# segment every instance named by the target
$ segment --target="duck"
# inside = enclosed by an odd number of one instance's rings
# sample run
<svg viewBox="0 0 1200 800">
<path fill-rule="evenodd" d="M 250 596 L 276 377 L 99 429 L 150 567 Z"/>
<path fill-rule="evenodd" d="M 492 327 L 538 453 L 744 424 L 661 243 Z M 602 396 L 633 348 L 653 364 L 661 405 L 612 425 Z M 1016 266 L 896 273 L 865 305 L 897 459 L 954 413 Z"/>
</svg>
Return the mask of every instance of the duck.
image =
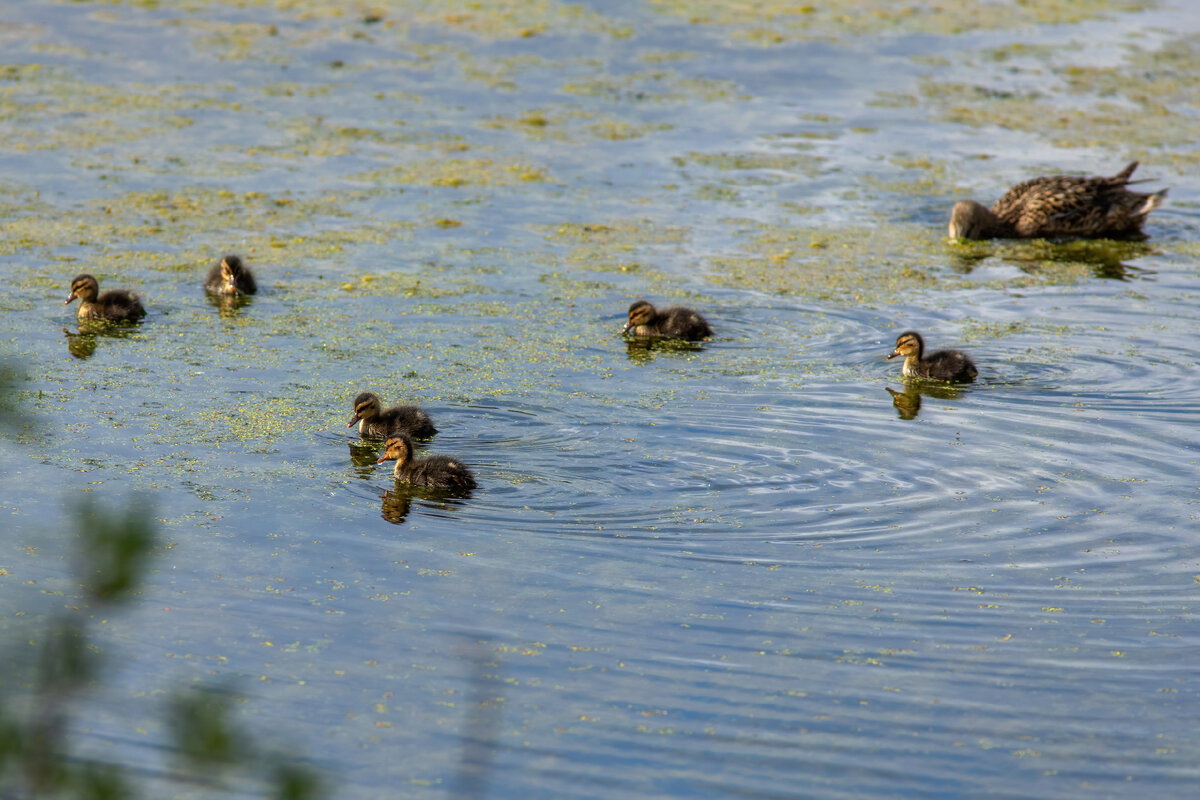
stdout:
<svg viewBox="0 0 1200 800">
<path fill-rule="evenodd" d="M 384 453 L 376 463 L 382 463 L 388 460 L 396 460 L 393 472 L 396 481 L 430 489 L 458 491 L 468 491 L 476 488 L 477 484 L 470 470 L 459 460 L 449 456 L 433 455 L 417 459 L 413 458 L 413 444 L 411 438 L 403 433 L 387 438 Z"/>
<path fill-rule="evenodd" d="M 404 434 L 418 438 L 427 438 L 436 434 L 437 430 L 428 414 L 420 408 L 413 406 L 397 406 L 384 410 L 379 397 L 373 393 L 363 392 L 356 396 L 353 402 L 354 415 L 346 427 L 352 427 L 357 421 L 361 437 L 372 437 L 385 438 L 394 434 Z"/>
<path fill-rule="evenodd" d="M 641 337 L 664 337 L 697 340 L 713 336 L 712 328 L 702 315 L 692 309 L 681 307 L 670 307 L 659 310 L 646 300 L 638 300 L 629 306 L 628 319 L 622 330 L 622 335 L 629 333 Z"/>
<path fill-rule="evenodd" d="M 97 280 L 94 276 L 84 273 L 76 276 L 71 283 L 69 296 L 62 304 L 67 305 L 77 298 L 81 301 L 77 311 L 77 320 L 137 321 L 147 314 L 137 295 L 127 290 L 121 289 L 108 290 L 101 294 Z"/>
<path fill-rule="evenodd" d="M 953 239 L 1033 238 L 1071 237 L 1083 238 L 1145 239 L 1142 226 L 1148 214 L 1163 203 L 1167 189 L 1151 194 L 1134 192 L 1126 189 L 1139 162 L 1134 161 L 1113 176 L 1078 177 L 1062 175 L 1038 177 L 1015 185 L 989 209 L 972 200 L 959 201 L 953 208 L 949 226 L 949 237 Z"/>
<path fill-rule="evenodd" d="M 209 293 L 219 295 L 245 295 L 254 294 L 257 289 L 256 282 L 249 268 L 245 266 L 241 258 L 235 255 L 225 255 L 221 261 L 210 269 L 205 280 L 204 288 Z"/>
<path fill-rule="evenodd" d="M 970 382 L 978 375 L 978 370 L 969 355 L 957 350 L 943 350 L 924 355 L 925 342 L 918 332 L 909 330 L 902 333 L 897 338 L 895 348 L 886 358 L 890 359 L 897 356 L 904 356 L 905 360 L 902 369 L 902 374 L 906 377 L 949 382 Z"/>
</svg>

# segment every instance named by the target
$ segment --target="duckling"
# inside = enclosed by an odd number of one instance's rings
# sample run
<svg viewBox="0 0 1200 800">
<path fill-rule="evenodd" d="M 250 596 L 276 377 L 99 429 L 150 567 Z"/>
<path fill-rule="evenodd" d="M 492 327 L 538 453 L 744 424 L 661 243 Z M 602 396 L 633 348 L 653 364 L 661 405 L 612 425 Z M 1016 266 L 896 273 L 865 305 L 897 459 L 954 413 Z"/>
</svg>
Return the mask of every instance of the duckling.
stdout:
<svg viewBox="0 0 1200 800">
<path fill-rule="evenodd" d="M 1035 178 L 1015 185 L 989 209 L 974 201 L 960 201 L 954 206 L 949 226 L 949 238 L 983 239 L 1000 238 L 1040 238 L 1061 237 L 1145 239 L 1141 229 L 1146 216 L 1161 205 L 1167 193 L 1167 189 L 1151 194 L 1133 192 L 1125 189 L 1139 163 L 1134 161 L 1112 177 L 1097 176 L 1084 178 L 1060 175 Z"/>
<path fill-rule="evenodd" d="M 145 316 L 145 311 L 137 295 L 127 290 L 121 289 L 109 290 L 100 295 L 97 279 L 89 274 L 79 274 L 71 282 L 70 294 L 63 304 L 67 305 L 77 298 L 81 301 L 77 311 L 77 319 L 84 320 L 89 319 L 119 321 L 135 321 Z"/>
<path fill-rule="evenodd" d="M 634 336 L 681 338 L 689 340 L 697 340 L 712 336 L 712 328 L 703 316 L 691 309 L 680 307 L 670 307 L 659 311 L 652 304 L 645 300 L 638 300 L 631 305 L 628 312 L 628 320 L 622 330 L 622 335 L 632 332 Z"/>
<path fill-rule="evenodd" d="M 437 430 L 428 414 L 421 409 L 414 406 L 398 406 L 383 410 L 379 396 L 369 392 L 362 392 L 353 401 L 354 415 L 346 427 L 351 427 L 358 421 L 360 436 L 385 438 L 394 434 L 404 434 L 419 438 L 427 438 L 436 434 Z"/>
<path fill-rule="evenodd" d="M 470 470 L 460 461 L 452 457 L 435 455 L 419 459 L 413 459 L 413 445 L 411 439 L 405 433 L 387 438 L 384 453 L 377 463 L 395 459 L 394 476 L 397 481 L 427 488 L 441 490 L 468 491 L 475 488 L 477 484 Z"/>
<path fill-rule="evenodd" d="M 914 331 L 907 331 L 900 334 L 897 339 L 895 349 L 886 357 L 889 361 L 893 357 L 903 355 L 905 359 L 902 370 L 903 376 L 930 380 L 960 382 L 972 381 L 979 373 L 971 358 L 964 353 L 956 350 L 938 351 L 924 357 L 924 341 L 921 335 Z"/>
<path fill-rule="evenodd" d="M 249 268 L 244 265 L 241 258 L 235 255 L 226 255 L 220 262 L 212 267 L 208 272 L 204 286 L 206 291 L 213 294 L 225 295 L 254 294 L 257 289 L 256 282 Z"/>
</svg>

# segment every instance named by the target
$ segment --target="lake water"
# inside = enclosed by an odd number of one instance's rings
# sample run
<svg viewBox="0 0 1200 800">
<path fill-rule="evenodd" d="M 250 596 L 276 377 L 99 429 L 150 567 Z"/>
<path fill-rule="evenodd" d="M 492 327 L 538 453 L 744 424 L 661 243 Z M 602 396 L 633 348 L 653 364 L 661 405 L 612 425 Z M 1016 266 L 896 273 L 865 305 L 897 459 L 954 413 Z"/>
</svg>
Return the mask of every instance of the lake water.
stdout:
<svg viewBox="0 0 1200 800">
<path fill-rule="evenodd" d="M 162 523 L 154 570 L 137 603 L 99 625 L 112 669 L 75 727 L 81 750 L 161 775 L 163 694 L 189 683 L 234 681 L 241 722 L 317 766 L 341 797 L 752 797 L 1071 798 L 1189 796 L 1200 781 L 1200 682 L 1196 679 L 1200 511 L 1200 172 L 1200 7 L 1193 4 L 973 2 L 949 13 L 879 2 L 753 8 L 706 2 L 470 3 L 62 3 L 15 0 L 5 5 L 0 103 L 3 226 L 0 351 L 26 372 L 17 400 L 34 421 L 4 435 L 0 623 L 10 636 L 30 617 L 80 603 L 69 557 L 73 509 L 86 492 L 113 506 L 147 495 Z M 1142 244 L 959 243 L 944 239 L 950 205 L 968 196 L 990 204 L 1009 184 L 1041 173 L 1111 174 L 1135 158 L 1150 190 L 1171 187 Z M 355 393 L 423 406 L 441 428 L 427 450 L 465 459 L 481 483 L 471 497 L 445 501 L 394 488 L 389 465 L 346 427 Z M 906 328 L 974 355 L 980 380 L 959 390 L 907 384 L 885 356 Z M 629 346 L 617 335 L 630 302 L 640 298 L 701 309 L 717 335 L 696 348 Z M 77 272 L 142 293 L 150 316 L 133 330 L 81 330 L 63 300 Z M 203 272 L 225 252 L 244 255 L 262 289 L 247 305 L 223 308 L 203 296 Z"/>
</svg>

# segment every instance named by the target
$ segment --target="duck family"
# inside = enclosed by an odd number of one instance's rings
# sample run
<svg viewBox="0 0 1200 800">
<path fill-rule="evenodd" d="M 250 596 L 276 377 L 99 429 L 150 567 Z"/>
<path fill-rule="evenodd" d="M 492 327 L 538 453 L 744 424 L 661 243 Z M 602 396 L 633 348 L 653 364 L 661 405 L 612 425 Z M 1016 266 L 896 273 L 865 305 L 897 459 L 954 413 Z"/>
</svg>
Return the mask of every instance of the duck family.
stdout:
<svg viewBox="0 0 1200 800">
<path fill-rule="evenodd" d="M 1168 190 L 1142 194 L 1128 189 L 1138 162 L 1133 162 L 1111 177 L 1077 177 L 1058 175 L 1035 178 L 1015 185 L 989 208 L 970 200 L 959 201 L 953 208 L 948 233 L 952 239 L 1087 237 L 1140 238 L 1146 216 L 1161 205 Z M 362 439 L 384 439 L 384 451 L 376 463 L 395 461 L 393 473 L 396 482 L 440 492 L 468 493 L 478 485 L 470 469 L 458 458 L 440 455 L 416 457 L 413 439 L 428 439 L 439 432 L 428 413 L 419 407 L 399 405 L 385 409 L 377 393 L 363 391 L 354 398 L 349 428 L 357 423 Z M 887 358 L 904 357 L 901 373 L 905 378 L 946 383 L 972 382 L 980 372 L 968 354 L 950 349 L 926 353 L 924 337 L 914 329 L 901 332 Z M 639 339 L 677 339 L 693 342 L 712 338 L 713 328 L 703 315 L 691 308 L 672 306 L 659 309 L 643 298 L 630 304 L 621 334 Z M 83 272 L 73 278 L 65 305 L 78 300 L 77 319 L 135 323 L 147 314 L 137 294 L 123 288 L 100 292 L 97 278 Z M 202 286 L 207 294 L 218 297 L 240 297 L 257 293 L 255 277 L 240 257 L 229 253 L 209 269 Z"/>
</svg>

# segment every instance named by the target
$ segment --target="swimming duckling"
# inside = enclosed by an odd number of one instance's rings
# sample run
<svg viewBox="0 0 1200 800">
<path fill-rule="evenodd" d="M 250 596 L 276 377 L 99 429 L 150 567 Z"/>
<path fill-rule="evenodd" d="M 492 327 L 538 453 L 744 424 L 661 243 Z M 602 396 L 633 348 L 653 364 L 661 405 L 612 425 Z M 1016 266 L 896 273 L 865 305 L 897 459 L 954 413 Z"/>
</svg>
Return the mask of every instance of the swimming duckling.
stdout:
<svg viewBox="0 0 1200 800">
<path fill-rule="evenodd" d="M 384 453 L 377 463 L 395 459 L 394 476 L 397 481 L 427 488 L 443 490 L 467 491 L 475 488 L 477 484 L 471 472 L 462 462 L 452 457 L 435 455 L 417 459 L 413 459 L 413 443 L 407 435 L 401 434 L 387 438 Z"/>
<path fill-rule="evenodd" d="M 369 392 L 362 392 L 353 401 L 354 415 L 346 427 L 351 427 L 358 421 L 360 436 L 385 438 L 394 434 L 404 434 L 418 438 L 427 438 L 436 434 L 437 430 L 428 414 L 416 406 L 398 406 L 383 410 L 378 396 Z"/>
<path fill-rule="evenodd" d="M 63 304 L 68 304 L 77 298 L 81 301 L 77 311 L 77 319 L 82 320 L 89 319 L 119 321 L 133 321 L 142 318 L 146 313 L 136 294 L 124 289 L 109 290 L 100 295 L 97 279 L 89 274 L 79 274 L 71 282 L 70 294 Z"/>
<path fill-rule="evenodd" d="M 213 294 L 225 295 L 254 294 L 257 289 L 256 282 L 249 268 L 244 265 L 241 258 L 235 255 L 226 255 L 220 262 L 212 267 L 208 272 L 204 286 L 206 291 Z"/>
<path fill-rule="evenodd" d="M 1151 194 L 1133 192 L 1125 189 L 1138 165 L 1136 160 L 1112 177 L 1076 177 L 1060 175 L 1035 178 L 1015 185 L 989 209 L 974 201 L 960 201 L 954 206 L 949 226 L 949 238 L 983 239 L 1000 238 L 1039 238 L 1062 237 L 1143 239 L 1142 225 L 1147 215 L 1162 204 L 1168 189 Z"/>
<path fill-rule="evenodd" d="M 689 340 L 696 340 L 711 337 L 713 332 L 708 322 L 698 313 L 690 309 L 681 307 L 670 307 L 659 311 L 652 304 L 645 300 L 638 300 L 631 305 L 628 312 L 628 320 L 622 330 L 622 335 L 632 332 L 634 336 L 681 338 Z"/>
<path fill-rule="evenodd" d="M 930 380 L 960 382 L 972 381 L 979 372 L 970 357 L 958 350 L 945 350 L 932 353 L 928 356 L 924 356 L 924 341 L 920 334 L 914 331 L 906 331 L 897 338 L 895 349 L 886 357 L 889 361 L 893 357 L 903 355 L 905 359 L 902 370 L 903 376 Z"/>
</svg>

